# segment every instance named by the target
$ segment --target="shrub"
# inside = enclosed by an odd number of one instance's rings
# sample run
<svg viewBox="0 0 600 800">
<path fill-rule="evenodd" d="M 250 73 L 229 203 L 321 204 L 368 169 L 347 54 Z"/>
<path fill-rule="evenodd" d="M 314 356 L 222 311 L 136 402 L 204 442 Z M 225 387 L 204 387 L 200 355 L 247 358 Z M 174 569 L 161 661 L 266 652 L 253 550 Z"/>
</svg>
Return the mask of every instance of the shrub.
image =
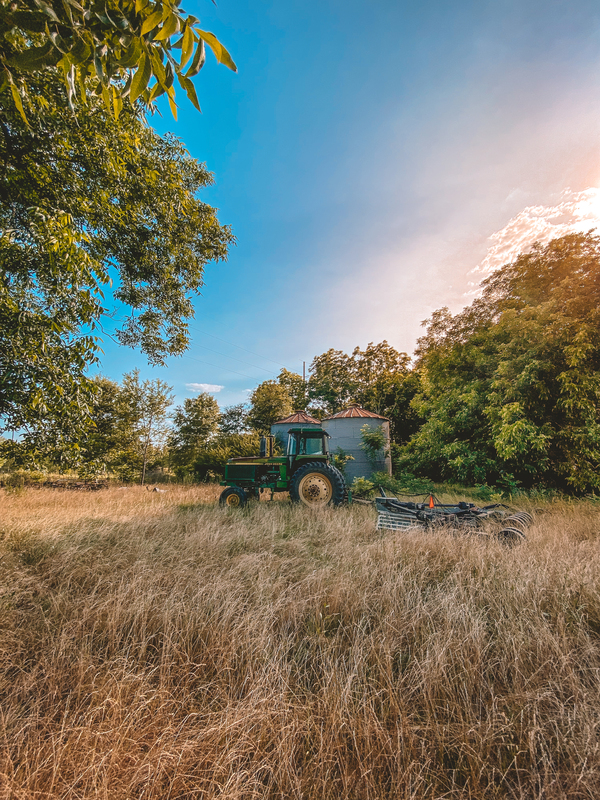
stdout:
<svg viewBox="0 0 600 800">
<path fill-rule="evenodd" d="M 356 477 L 351 485 L 350 489 L 353 495 L 359 497 L 369 497 L 374 493 L 375 485 L 371 481 L 363 477 Z"/>
<path fill-rule="evenodd" d="M 364 450 L 370 464 L 374 469 L 383 454 L 384 457 L 389 454 L 384 450 L 386 443 L 386 438 L 382 427 L 374 427 L 366 424 L 361 427 L 361 443 L 360 447 Z"/>
<path fill-rule="evenodd" d="M 349 461 L 355 460 L 351 454 L 347 453 L 341 448 L 337 448 L 334 454 L 332 460 L 335 467 L 341 471 L 345 478 L 347 478 L 346 470 L 346 466 Z"/>
</svg>

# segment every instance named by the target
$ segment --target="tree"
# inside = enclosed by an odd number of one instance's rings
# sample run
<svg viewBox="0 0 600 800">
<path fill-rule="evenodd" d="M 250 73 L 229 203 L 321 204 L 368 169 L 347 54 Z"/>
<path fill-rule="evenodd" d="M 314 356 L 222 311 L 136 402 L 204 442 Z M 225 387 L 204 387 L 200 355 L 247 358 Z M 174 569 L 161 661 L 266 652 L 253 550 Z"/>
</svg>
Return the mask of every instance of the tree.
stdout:
<svg viewBox="0 0 600 800">
<path fill-rule="evenodd" d="M 379 344 L 369 343 L 364 351 L 357 346 L 350 356 L 340 351 L 331 349 L 321 355 L 314 358 L 310 366 L 310 377 L 308 385 L 308 395 L 320 413 L 333 414 L 343 409 L 351 402 L 356 402 L 369 410 L 390 418 L 392 438 L 396 441 L 406 441 L 417 428 L 418 419 L 410 404 L 418 388 L 418 375 L 411 369 L 409 356 L 394 349 L 385 340 Z"/>
<path fill-rule="evenodd" d="M 300 375 L 283 368 L 278 376 L 277 381 L 286 391 L 290 398 L 294 410 L 306 410 L 308 403 L 308 388 L 306 383 Z"/>
<path fill-rule="evenodd" d="M 594 491 L 600 487 L 600 238 L 593 235 L 573 234 L 534 248 L 484 281 L 482 297 L 454 318 L 445 309 L 435 313 L 417 351 L 423 386 L 415 402 L 425 422 L 404 451 L 405 466 L 433 478 L 529 487 L 544 485 L 577 492 Z"/>
<path fill-rule="evenodd" d="M 33 428 L 53 416 L 70 427 L 84 424 L 93 386 L 85 377 L 86 369 L 97 360 L 99 344 L 95 337 L 103 319 L 109 319 L 109 301 L 130 313 L 115 335 L 122 344 L 140 347 L 153 362 L 162 363 L 167 355 L 183 352 L 188 340 L 186 319 L 193 315 L 192 296 L 200 291 L 205 263 L 225 258 L 233 238 L 229 229 L 218 224 L 214 209 L 198 200 L 197 192 L 212 182 L 212 177 L 173 136 L 159 137 L 130 104 L 124 107 L 118 121 L 108 114 L 100 99 L 90 99 L 87 110 L 74 116 L 67 106 L 63 84 L 51 72 L 30 79 L 33 90 L 26 102 L 29 124 L 25 124 L 4 93 L 0 93 L 0 406 L 0 429 Z"/>
<path fill-rule="evenodd" d="M 78 463 L 80 475 L 90 476 L 109 471 L 119 473 L 124 469 L 128 472 L 127 468 L 136 457 L 135 409 L 129 405 L 119 384 L 99 375 L 94 380 L 95 389 L 90 414 L 90 424 L 85 436 L 80 443 Z"/>
<path fill-rule="evenodd" d="M 202 30 L 196 18 L 179 9 L 179 0 L 110 0 L 101 4 L 95 0 L 0 0 L 0 93 L 8 94 L 24 120 L 28 118 L 26 103 L 37 90 L 30 80 L 31 76 L 50 69 L 64 77 L 68 103 L 72 109 L 78 101 L 77 91 L 84 106 L 95 95 L 102 95 L 107 108 L 118 117 L 123 105 L 138 100 L 149 106 L 161 95 L 166 93 L 172 112 L 176 116 L 174 81 L 175 77 L 192 103 L 200 110 L 192 78 L 200 72 L 205 60 L 205 44 L 211 48 L 218 61 L 236 72 L 236 67 L 228 52 L 212 33 Z"/>
<path fill-rule="evenodd" d="M 223 435 L 240 434 L 249 432 L 248 417 L 249 407 L 244 403 L 234 405 L 230 406 L 224 408 L 221 413 L 219 423 L 219 430 Z"/>
<path fill-rule="evenodd" d="M 356 347 L 352 354 L 354 388 L 354 400 L 369 410 L 389 418 L 391 423 L 390 432 L 392 439 L 396 442 L 406 442 L 418 427 L 418 418 L 411 405 L 419 384 L 418 372 L 411 369 L 411 359 L 407 354 L 396 350 L 385 340 L 378 344 L 369 343 L 364 351 Z"/>
<path fill-rule="evenodd" d="M 137 369 L 124 375 L 122 389 L 122 396 L 131 411 L 136 440 L 138 458 L 141 468 L 141 484 L 144 485 L 147 466 L 151 455 L 163 447 L 166 443 L 169 430 L 167 410 L 172 403 L 174 396 L 171 391 L 171 387 L 159 379 L 140 381 L 139 370 Z"/>
<path fill-rule="evenodd" d="M 354 379 L 351 358 L 340 350 L 330 349 L 321 355 L 314 358 L 309 367 L 308 395 L 310 399 L 322 413 L 333 414 L 342 409 L 352 400 L 356 386 Z"/>
<path fill-rule="evenodd" d="M 292 411 L 292 402 L 289 394 L 283 386 L 274 380 L 267 380 L 260 384 L 250 396 L 251 406 L 248 416 L 248 422 L 253 429 L 260 433 L 268 433 L 272 424 L 279 419 L 289 415 Z"/>
<path fill-rule="evenodd" d="M 173 428 L 169 436 L 169 447 L 170 461 L 180 474 L 189 469 L 200 451 L 207 446 L 211 439 L 218 433 L 220 413 L 218 404 L 214 397 L 208 393 L 202 392 L 197 397 L 185 399 L 183 406 L 176 407 L 173 419 Z"/>
</svg>

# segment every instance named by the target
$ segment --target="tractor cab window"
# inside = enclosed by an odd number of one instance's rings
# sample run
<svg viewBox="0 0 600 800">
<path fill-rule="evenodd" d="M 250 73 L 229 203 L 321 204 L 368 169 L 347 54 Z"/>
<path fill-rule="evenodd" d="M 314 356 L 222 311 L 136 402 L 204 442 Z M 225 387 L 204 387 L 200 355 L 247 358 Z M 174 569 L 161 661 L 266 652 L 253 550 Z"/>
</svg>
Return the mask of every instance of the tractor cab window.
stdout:
<svg viewBox="0 0 600 800">
<path fill-rule="evenodd" d="M 287 455 L 296 455 L 297 447 L 297 440 L 295 434 L 289 434 L 288 439 L 287 451 Z"/>
<path fill-rule="evenodd" d="M 301 442 L 300 455 L 324 455 L 323 444 L 323 437 L 307 437 L 302 439 Z"/>
</svg>

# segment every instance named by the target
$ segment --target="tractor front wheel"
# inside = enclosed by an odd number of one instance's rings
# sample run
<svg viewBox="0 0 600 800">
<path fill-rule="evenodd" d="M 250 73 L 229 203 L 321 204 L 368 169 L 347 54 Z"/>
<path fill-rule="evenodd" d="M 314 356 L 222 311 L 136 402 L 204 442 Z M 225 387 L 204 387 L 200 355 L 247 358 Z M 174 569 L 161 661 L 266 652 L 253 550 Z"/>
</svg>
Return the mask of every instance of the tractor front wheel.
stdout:
<svg viewBox="0 0 600 800">
<path fill-rule="evenodd" d="M 220 494 L 219 503 L 222 506 L 226 506 L 232 508 L 240 508 L 246 505 L 247 501 L 247 496 L 243 489 L 236 487 L 228 487 Z"/>
<path fill-rule="evenodd" d="M 313 462 L 300 467 L 291 478 L 289 489 L 291 499 L 295 502 L 300 502 L 310 507 L 323 507 L 329 505 L 339 505 L 344 501 L 345 484 L 344 479 L 340 471 L 331 465 L 318 462 Z"/>
</svg>

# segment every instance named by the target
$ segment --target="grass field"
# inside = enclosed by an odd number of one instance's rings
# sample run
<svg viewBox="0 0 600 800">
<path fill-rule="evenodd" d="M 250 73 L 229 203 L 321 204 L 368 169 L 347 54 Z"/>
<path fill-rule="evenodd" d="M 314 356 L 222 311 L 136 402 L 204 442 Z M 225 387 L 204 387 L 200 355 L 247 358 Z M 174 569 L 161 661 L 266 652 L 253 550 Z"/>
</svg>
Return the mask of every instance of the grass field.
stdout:
<svg viewBox="0 0 600 800">
<path fill-rule="evenodd" d="M 404 799 L 479 798 L 599 798 L 600 786 L 600 508 L 588 503 L 553 503 L 538 509 L 526 544 L 509 550 L 496 542 L 438 533 L 376 532 L 374 511 L 362 506 L 316 513 L 281 502 L 253 504 L 243 511 L 221 510 L 214 504 L 220 489 L 206 486 L 151 493 L 138 488 L 87 493 L 30 490 L 12 495 L 0 491 L 0 799 L 58 798 L 191 798 Z"/>
</svg>

